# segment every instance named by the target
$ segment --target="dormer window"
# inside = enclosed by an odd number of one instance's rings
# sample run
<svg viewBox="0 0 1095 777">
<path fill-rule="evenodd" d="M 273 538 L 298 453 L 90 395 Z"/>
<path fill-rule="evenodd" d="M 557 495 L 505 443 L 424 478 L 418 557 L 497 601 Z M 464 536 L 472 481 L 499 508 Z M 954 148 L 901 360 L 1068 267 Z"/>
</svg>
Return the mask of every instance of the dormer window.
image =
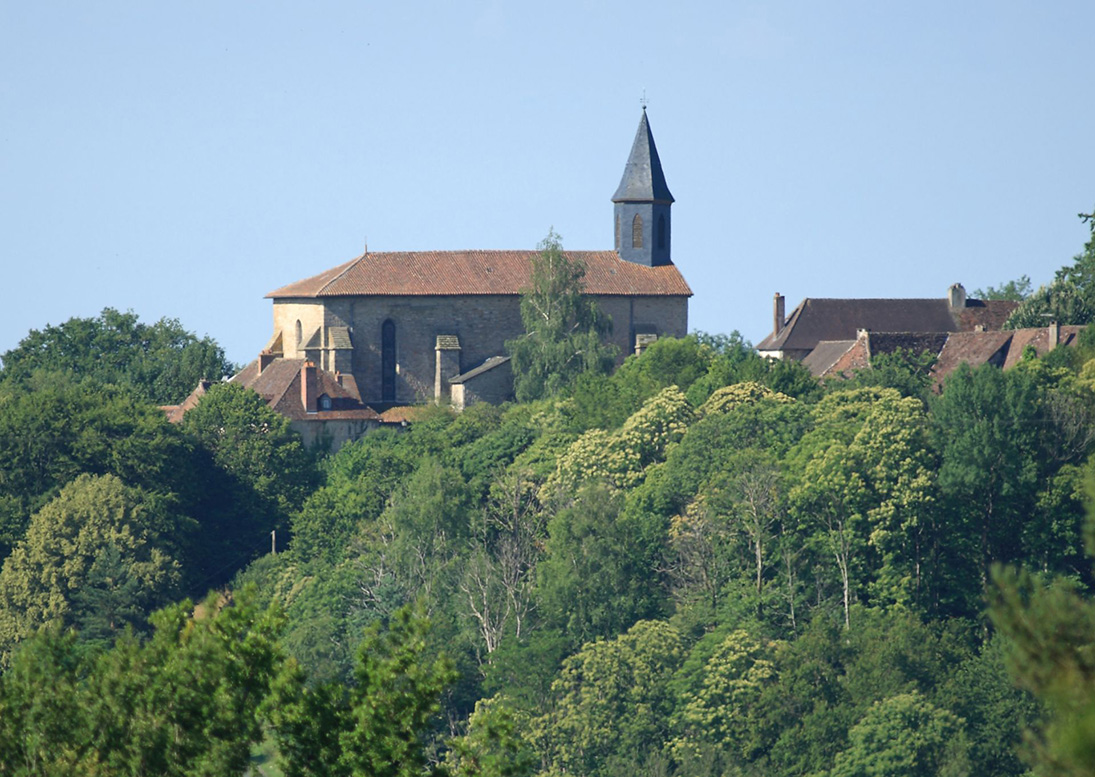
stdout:
<svg viewBox="0 0 1095 777">
<path fill-rule="evenodd" d="M 333 405 L 332 399 L 328 395 L 324 394 L 318 398 L 318 406 L 320 410 L 324 411 L 328 411 L 332 409 Z"/>
<path fill-rule="evenodd" d="M 632 247 L 640 250 L 643 246 L 643 221 L 641 216 L 637 214 L 634 217 L 632 227 Z"/>
</svg>

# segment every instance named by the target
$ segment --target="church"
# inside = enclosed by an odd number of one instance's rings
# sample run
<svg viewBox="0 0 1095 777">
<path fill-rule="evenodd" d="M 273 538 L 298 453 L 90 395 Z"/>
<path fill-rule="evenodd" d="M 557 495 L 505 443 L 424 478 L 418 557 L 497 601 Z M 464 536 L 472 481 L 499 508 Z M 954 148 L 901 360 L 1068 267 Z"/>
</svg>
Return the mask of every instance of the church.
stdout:
<svg viewBox="0 0 1095 777">
<path fill-rule="evenodd" d="M 322 420 L 325 413 L 432 402 L 450 403 L 459 408 L 478 401 L 499 402 L 512 398 L 512 378 L 504 343 L 524 333 L 520 312 L 521 291 L 530 287 L 533 250 L 492 250 L 367 252 L 314 276 L 288 284 L 266 295 L 273 304 L 273 334 L 258 358 L 232 380 L 258 389 L 268 369 L 300 383 L 301 422 Z M 614 250 L 565 252 L 585 265 L 585 291 L 613 321 L 609 340 L 618 347 L 622 358 L 661 336 L 683 337 L 687 332 L 690 289 L 671 257 L 671 207 L 673 203 L 644 107 L 639 126 L 619 185 L 613 197 Z M 296 389 L 276 387 L 262 392 L 297 398 Z M 308 383 L 333 389 L 309 398 Z"/>
</svg>

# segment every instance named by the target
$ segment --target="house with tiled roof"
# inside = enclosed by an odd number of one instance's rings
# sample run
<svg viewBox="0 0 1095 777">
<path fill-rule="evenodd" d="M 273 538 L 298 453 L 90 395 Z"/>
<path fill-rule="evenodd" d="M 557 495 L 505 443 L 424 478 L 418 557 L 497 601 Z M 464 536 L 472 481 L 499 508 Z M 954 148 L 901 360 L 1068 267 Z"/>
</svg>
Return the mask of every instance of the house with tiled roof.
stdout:
<svg viewBox="0 0 1095 777">
<path fill-rule="evenodd" d="M 835 364 L 835 358 L 853 345 L 861 332 L 872 332 L 923 336 L 959 332 L 991 331 L 1000 330 L 1018 303 L 1013 301 L 969 299 L 962 284 L 952 284 L 945 298 L 909 299 L 842 299 L 806 298 L 788 316 L 784 316 L 785 302 L 783 295 L 775 294 L 773 331 L 756 346 L 760 354 L 768 357 L 802 361 L 816 374 L 821 374 Z"/>
<path fill-rule="evenodd" d="M 338 375 L 363 404 L 376 407 L 432 401 L 449 402 L 500 401 L 512 396 L 512 380 L 504 344 L 525 332 L 520 314 L 521 292 L 530 288 L 534 250 L 462 250 L 444 251 L 371 252 L 268 293 L 273 305 L 273 333 L 260 357 L 243 371 L 261 375 L 260 362 L 313 363 L 317 369 Z M 659 336 L 681 337 L 687 333 L 688 300 L 692 292 L 671 257 L 671 196 L 644 109 L 623 176 L 614 196 L 614 250 L 565 252 L 585 266 L 584 289 L 613 320 L 610 341 L 618 347 L 622 358 Z"/>
<path fill-rule="evenodd" d="M 1004 369 L 1009 369 L 1019 363 L 1029 350 L 1040 357 L 1057 347 L 1071 347 L 1077 345 L 1082 326 L 1068 326 L 1051 323 L 1044 327 L 992 331 L 981 329 L 972 331 L 915 333 L 910 332 L 888 333 L 861 329 L 853 341 L 821 341 L 802 362 L 814 376 L 824 379 L 851 377 L 857 370 L 870 367 L 874 358 L 882 354 L 907 353 L 930 354 L 935 360 L 930 371 L 936 387 L 940 388 L 946 377 L 964 364 L 975 367 L 987 364 Z"/>
</svg>

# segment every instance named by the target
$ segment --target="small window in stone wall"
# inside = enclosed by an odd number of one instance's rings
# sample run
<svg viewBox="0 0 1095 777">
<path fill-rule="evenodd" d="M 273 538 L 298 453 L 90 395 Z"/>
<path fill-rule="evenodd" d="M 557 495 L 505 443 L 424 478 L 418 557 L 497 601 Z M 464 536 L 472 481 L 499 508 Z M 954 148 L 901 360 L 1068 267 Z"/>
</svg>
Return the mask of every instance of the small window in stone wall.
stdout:
<svg viewBox="0 0 1095 777">
<path fill-rule="evenodd" d="M 297 320 L 295 325 L 296 345 L 298 346 L 301 344 L 303 331 L 302 328 L 302 324 L 300 320 Z"/>
<path fill-rule="evenodd" d="M 658 250 L 664 250 L 666 246 L 666 232 L 665 219 L 664 215 L 659 215 L 657 226 L 657 238 L 656 242 Z"/>
<path fill-rule="evenodd" d="M 632 248 L 643 248 L 643 221 L 640 215 L 636 214 L 633 220 L 632 231 Z"/>
<path fill-rule="evenodd" d="M 621 246 L 621 233 L 620 218 L 617 214 L 615 221 L 615 249 L 619 250 Z"/>
</svg>

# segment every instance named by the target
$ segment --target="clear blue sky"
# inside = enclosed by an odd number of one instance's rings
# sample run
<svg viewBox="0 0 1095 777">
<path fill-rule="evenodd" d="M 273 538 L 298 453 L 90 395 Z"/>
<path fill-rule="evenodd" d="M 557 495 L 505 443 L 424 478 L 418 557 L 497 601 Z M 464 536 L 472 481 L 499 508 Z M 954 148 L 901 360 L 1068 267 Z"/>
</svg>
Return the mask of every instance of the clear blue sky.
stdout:
<svg viewBox="0 0 1095 777">
<path fill-rule="evenodd" d="M 1079 251 L 1088 233 L 1075 214 L 1095 207 L 1095 113 L 1090 93 L 1095 2 L 967 2 L 650 2 L 35 2 L 0 0 L 0 353 L 14 346 L 29 330 L 114 306 L 152 321 L 167 315 L 221 342 L 233 361 L 253 359 L 272 331 L 268 291 L 371 250 L 532 248 L 553 226 L 570 249 L 612 247 L 612 203 L 639 118 L 642 93 L 674 197 L 673 258 L 693 287 L 690 327 L 715 332 L 738 330 L 755 343 L 770 330 L 772 292 L 785 293 L 789 308 L 806 296 L 937 297 L 955 280 L 971 290 L 1028 274 L 1038 285 Z"/>
</svg>

